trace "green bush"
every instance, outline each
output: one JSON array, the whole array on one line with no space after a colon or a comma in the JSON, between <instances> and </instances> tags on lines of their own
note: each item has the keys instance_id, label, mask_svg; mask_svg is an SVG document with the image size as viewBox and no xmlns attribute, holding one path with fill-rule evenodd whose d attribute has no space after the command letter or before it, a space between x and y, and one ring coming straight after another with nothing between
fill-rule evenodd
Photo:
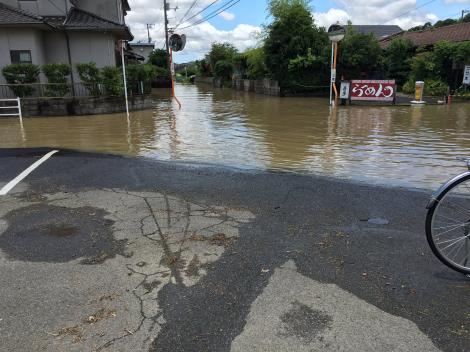
<instances>
[{"instance_id":1,"label":"green bush","mask_svg":"<svg viewBox=\"0 0 470 352\"><path fill-rule=\"evenodd\" d=\"M121 69L118 67L108 66L101 69L101 76L106 95L118 96L123 94L123 81L121 73Z\"/></svg>"},{"instance_id":2,"label":"green bush","mask_svg":"<svg viewBox=\"0 0 470 352\"><path fill-rule=\"evenodd\" d=\"M250 79L259 79L264 78L267 74L266 59L265 52L263 47L256 48L250 49L245 52L247 64L246 76Z\"/></svg>"},{"instance_id":3,"label":"green bush","mask_svg":"<svg viewBox=\"0 0 470 352\"><path fill-rule=\"evenodd\" d=\"M30 84L37 83L39 78L40 70L39 66L32 64L14 64L6 66L2 69L2 73L9 86L18 97L25 97L30 95L34 92L34 88L31 86L16 86L23 84Z\"/></svg>"},{"instance_id":4,"label":"green bush","mask_svg":"<svg viewBox=\"0 0 470 352\"><path fill-rule=\"evenodd\" d=\"M224 80L230 80L232 77L234 70L234 66L231 62L223 60L216 62L214 69L214 73L216 78L221 78Z\"/></svg>"},{"instance_id":5,"label":"green bush","mask_svg":"<svg viewBox=\"0 0 470 352\"><path fill-rule=\"evenodd\" d=\"M411 79L404 84L402 88L402 92L406 94L414 94L415 90L415 81Z\"/></svg>"},{"instance_id":6,"label":"green bush","mask_svg":"<svg viewBox=\"0 0 470 352\"><path fill-rule=\"evenodd\" d=\"M440 80L434 80L430 79L425 81L424 94L427 96L444 96L448 94L449 88L448 84Z\"/></svg>"},{"instance_id":7,"label":"green bush","mask_svg":"<svg viewBox=\"0 0 470 352\"><path fill-rule=\"evenodd\" d=\"M157 75L158 70L156 66L145 64L134 64L132 65L126 65L126 71L127 81L135 83L136 82L151 82Z\"/></svg>"},{"instance_id":8,"label":"green bush","mask_svg":"<svg viewBox=\"0 0 470 352\"><path fill-rule=\"evenodd\" d=\"M155 72L157 77L169 77L169 70L164 68L155 66Z\"/></svg>"},{"instance_id":9,"label":"green bush","mask_svg":"<svg viewBox=\"0 0 470 352\"><path fill-rule=\"evenodd\" d=\"M48 84L45 90L45 95L52 97L62 97L70 92L70 87L68 84L67 76L71 75L71 69L69 65L61 63L51 63L43 65L42 70L44 74L48 80Z\"/></svg>"},{"instance_id":10,"label":"green bush","mask_svg":"<svg viewBox=\"0 0 470 352\"><path fill-rule=\"evenodd\" d=\"M424 80L424 84L425 82L424 89L424 96L443 96L447 95L449 86L444 82L440 80L436 79L428 79ZM407 94L415 94L415 80L411 79L404 84L402 91Z\"/></svg>"},{"instance_id":11,"label":"green bush","mask_svg":"<svg viewBox=\"0 0 470 352\"><path fill-rule=\"evenodd\" d=\"M130 92L141 93L141 82L143 82L145 86L148 86L151 81L156 78L157 74L157 67L152 65L144 64L135 64L131 65L126 65L126 73L128 86Z\"/></svg>"},{"instance_id":12,"label":"green bush","mask_svg":"<svg viewBox=\"0 0 470 352\"><path fill-rule=\"evenodd\" d=\"M80 79L87 89L92 96L96 96L100 95L99 84L101 80L101 76L100 71L96 66L95 62L90 62L88 63L80 63L76 65L77 71Z\"/></svg>"}]
</instances>

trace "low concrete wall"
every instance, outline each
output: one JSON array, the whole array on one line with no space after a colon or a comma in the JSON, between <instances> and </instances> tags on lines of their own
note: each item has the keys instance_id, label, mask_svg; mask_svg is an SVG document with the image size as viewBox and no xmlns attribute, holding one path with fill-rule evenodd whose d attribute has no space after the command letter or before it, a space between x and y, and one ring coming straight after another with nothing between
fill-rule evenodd
<instances>
[{"instance_id":1,"label":"low concrete wall","mask_svg":"<svg viewBox=\"0 0 470 352\"><path fill-rule=\"evenodd\" d=\"M213 86L214 84L214 78L212 77L195 77L195 83L198 84L208 84Z\"/></svg>"},{"instance_id":2,"label":"low concrete wall","mask_svg":"<svg viewBox=\"0 0 470 352\"><path fill-rule=\"evenodd\" d=\"M57 98L51 99L45 98L25 99L21 101L23 116L70 116L91 115L117 113L126 112L125 101L123 97L101 97L99 98ZM154 105L154 99L149 95L143 96L134 96L129 99L129 109L132 111L151 109Z\"/></svg>"},{"instance_id":3,"label":"low concrete wall","mask_svg":"<svg viewBox=\"0 0 470 352\"><path fill-rule=\"evenodd\" d=\"M254 92L258 94L261 94L275 96L280 96L280 88L278 82L273 80L268 79L256 80L238 79L234 79L232 87L237 90L240 90L248 92Z\"/></svg>"}]
</instances>

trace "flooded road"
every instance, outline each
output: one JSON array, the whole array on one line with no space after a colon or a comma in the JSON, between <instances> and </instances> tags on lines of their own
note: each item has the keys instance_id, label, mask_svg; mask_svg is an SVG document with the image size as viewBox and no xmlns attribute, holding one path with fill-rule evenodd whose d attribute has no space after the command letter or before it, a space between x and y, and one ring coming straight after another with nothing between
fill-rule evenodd
<instances>
[{"instance_id":1,"label":"flooded road","mask_svg":"<svg viewBox=\"0 0 470 352\"><path fill-rule=\"evenodd\" d=\"M216 90L203 86L177 86L177 94L183 105L181 110L171 103L169 97L163 92L155 94L155 110L131 113L130 124L122 114L84 117L25 118L22 127L17 119L0 119L0 147L55 147L142 156L166 160L195 161L249 168L305 172L375 183L426 188L434 188L451 176L464 170L465 165L455 160L456 156L470 156L470 104L455 104L451 106L399 107L367 107L363 106L341 107L331 113L325 99L268 97L230 90Z\"/></svg>"}]
</instances>

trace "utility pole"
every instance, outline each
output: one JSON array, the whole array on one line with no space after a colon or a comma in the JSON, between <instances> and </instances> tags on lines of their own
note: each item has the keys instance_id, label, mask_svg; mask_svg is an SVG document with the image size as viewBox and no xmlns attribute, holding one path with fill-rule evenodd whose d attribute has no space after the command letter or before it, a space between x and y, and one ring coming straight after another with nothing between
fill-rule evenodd
<instances>
[{"instance_id":1,"label":"utility pole","mask_svg":"<svg viewBox=\"0 0 470 352\"><path fill-rule=\"evenodd\" d=\"M165 24L164 22L165 34L165 42L168 61L169 64L169 57L170 53L169 48L168 27L168 20L167 11L169 10L169 6L168 5L167 0L164 0L164 18Z\"/></svg>"},{"instance_id":2,"label":"utility pole","mask_svg":"<svg viewBox=\"0 0 470 352\"><path fill-rule=\"evenodd\" d=\"M153 29L154 25L152 24L146 24L147 28L148 38L148 43L151 43L151 39L152 39L150 36L150 29Z\"/></svg>"},{"instance_id":3,"label":"utility pole","mask_svg":"<svg viewBox=\"0 0 470 352\"><path fill-rule=\"evenodd\" d=\"M470 11L466 10L462 10L461 21L463 21L464 17L464 16L466 13L470 13Z\"/></svg>"}]
</instances>

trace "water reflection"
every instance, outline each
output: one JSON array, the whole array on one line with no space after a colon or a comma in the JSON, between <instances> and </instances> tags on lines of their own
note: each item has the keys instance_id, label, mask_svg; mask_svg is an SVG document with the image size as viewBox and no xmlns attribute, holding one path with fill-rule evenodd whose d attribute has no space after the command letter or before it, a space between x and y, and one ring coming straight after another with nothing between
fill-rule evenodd
<instances>
[{"instance_id":1,"label":"water reflection","mask_svg":"<svg viewBox=\"0 0 470 352\"><path fill-rule=\"evenodd\" d=\"M166 91L155 93L155 110L132 113L129 124L124 114L89 117L35 118L23 120L23 126L18 119L0 119L0 147L26 147L47 146L154 157L159 159L188 160L269 169L279 169L318 173L373 182L433 188L451 175L463 170L461 163L454 160L457 155L470 155L469 105L410 107L340 107L330 111L326 100L303 98L276 98L229 90L216 90L203 86L178 86L176 92L183 105L181 110L175 109Z\"/></svg>"}]
</instances>

